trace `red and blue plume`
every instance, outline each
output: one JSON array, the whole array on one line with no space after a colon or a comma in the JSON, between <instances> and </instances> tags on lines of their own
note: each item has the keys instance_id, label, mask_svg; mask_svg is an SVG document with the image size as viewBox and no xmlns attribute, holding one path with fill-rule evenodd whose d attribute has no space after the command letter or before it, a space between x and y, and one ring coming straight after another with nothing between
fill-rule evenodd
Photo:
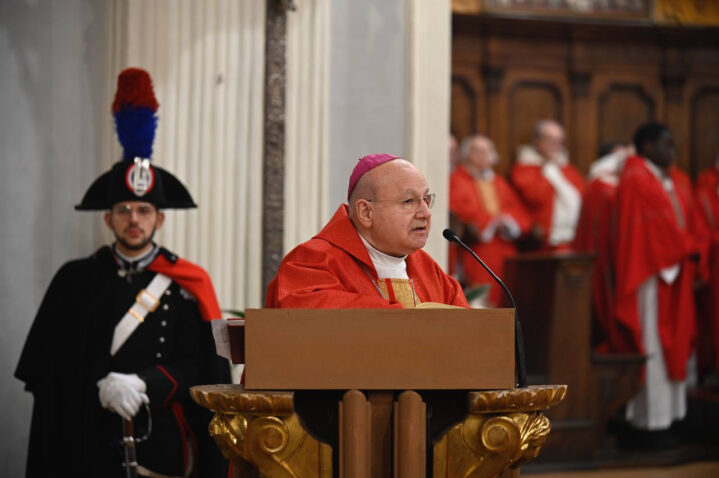
<instances>
[{"instance_id":1,"label":"red and blue plume","mask_svg":"<svg viewBox=\"0 0 719 478\"><path fill-rule=\"evenodd\" d=\"M123 159L132 160L136 157L151 159L154 139L158 119L156 112L159 106L154 95L152 81L150 75L144 70L136 68L129 68L122 71L118 77L117 90L112 107L118 138L123 148Z\"/></svg>"}]
</instances>

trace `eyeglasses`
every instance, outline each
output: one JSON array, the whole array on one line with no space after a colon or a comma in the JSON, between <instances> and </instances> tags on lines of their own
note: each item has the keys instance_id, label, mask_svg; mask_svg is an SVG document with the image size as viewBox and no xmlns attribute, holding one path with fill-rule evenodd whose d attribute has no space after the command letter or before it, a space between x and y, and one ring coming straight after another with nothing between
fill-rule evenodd
<instances>
[{"instance_id":1,"label":"eyeglasses","mask_svg":"<svg viewBox=\"0 0 719 478\"><path fill-rule=\"evenodd\" d=\"M435 193L431 193L424 196L411 198L407 198L402 200L379 200L365 199L369 202L381 203L386 202L394 203L398 205L403 212L412 212L417 211L423 202L430 210L433 206L435 201L436 195Z\"/></svg>"},{"instance_id":2,"label":"eyeglasses","mask_svg":"<svg viewBox=\"0 0 719 478\"><path fill-rule=\"evenodd\" d=\"M121 217L129 217L133 211L140 217L144 218L149 217L156 212L156 208L151 205L139 205L134 208L129 204L121 204L113 207L113 212Z\"/></svg>"}]
</instances>

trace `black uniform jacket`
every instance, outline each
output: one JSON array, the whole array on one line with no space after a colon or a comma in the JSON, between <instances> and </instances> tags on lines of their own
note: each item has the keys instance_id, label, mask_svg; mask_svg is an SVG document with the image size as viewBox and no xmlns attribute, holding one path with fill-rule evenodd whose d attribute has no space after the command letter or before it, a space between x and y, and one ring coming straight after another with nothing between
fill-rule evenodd
<instances>
[{"instance_id":1,"label":"black uniform jacket","mask_svg":"<svg viewBox=\"0 0 719 478\"><path fill-rule=\"evenodd\" d=\"M138 463L154 471L165 474L181 475L190 452L186 443L196 441L195 475L204 478L227 477L226 463L208 434L208 424L212 414L193 403L188 392L189 387L198 384L230 383L228 362L216 355L210 323L202 320L195 299L173 282L162 297L159 307L148 315L113 357L109 353L115 326L132 305L138 292L149 284L156 273L146 270L133 275L131 281L118 274L119 266L111 249L107 245L88 258L69 262L60 269L50 284L31 329L15 374L34 396L34 402L26 476L31 478L51 476L104 477L123 476L122 420L118 415L102 408L99 402L97 382L110 372L135 373L145 380L151 408L152 432L148 440L137 445ZM146 412L142 411L135 418L136 435L143 434L148 418ZM159 253L174 263L176 256L160 247Z\"/></svg>"}]
</instances>

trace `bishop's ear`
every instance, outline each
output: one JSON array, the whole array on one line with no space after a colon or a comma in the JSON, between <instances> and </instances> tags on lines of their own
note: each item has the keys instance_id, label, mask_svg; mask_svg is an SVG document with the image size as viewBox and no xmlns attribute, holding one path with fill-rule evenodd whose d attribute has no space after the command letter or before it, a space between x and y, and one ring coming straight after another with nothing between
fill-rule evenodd
<instances>
[{"instance_id":1,"label":"bishop's ear","mask_svg":"<svg viewBox=\"0 0 719 478\"><path fill-rule=\"evenodd\" d=\"M360 199L355 202L354 206L355 210L355 216L360 224L364 227L368 228L372 225L373 215L372 205L368 200L364 199Z\"/></svg>"}]
</instances>

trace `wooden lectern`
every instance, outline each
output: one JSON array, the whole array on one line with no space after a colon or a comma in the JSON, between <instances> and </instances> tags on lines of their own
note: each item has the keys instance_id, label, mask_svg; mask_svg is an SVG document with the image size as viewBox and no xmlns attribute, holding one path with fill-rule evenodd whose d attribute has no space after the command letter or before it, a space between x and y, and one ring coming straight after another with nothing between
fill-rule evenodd
<instances>
[{"instance_id":1,"label":"wooden lectern","mask_svg":"<svg viewBox=\"0 0 719 478\"><path fill-rule=\"evenodd\" d=\"M472 310L463 309L355 310L264 309L247 311L245 321L225 321L230 350L223 353L245 363L245 385L212 385L193 387L190 392L197 403L216 412L209 428L225 457L232 461L234 477L403 478L429 478L518 476L518 471L506 471L537 456L548 436L551 426L543 411L563 401L567 386L541 386L514 389L514 310L510 309Z\"/></svg>"}]
</instances>

